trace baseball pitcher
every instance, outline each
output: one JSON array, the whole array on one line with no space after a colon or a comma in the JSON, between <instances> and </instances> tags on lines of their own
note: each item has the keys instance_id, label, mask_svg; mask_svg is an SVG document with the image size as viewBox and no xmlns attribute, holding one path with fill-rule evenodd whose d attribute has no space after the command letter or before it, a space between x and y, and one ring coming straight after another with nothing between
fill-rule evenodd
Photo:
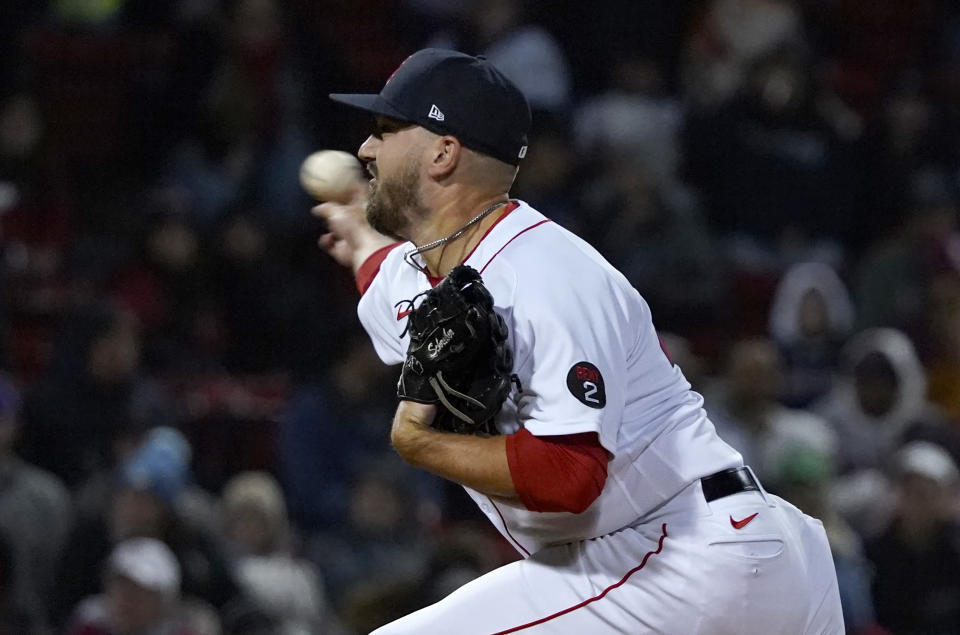
<instances>
[{"instance_id":1,"label":"baseball pitcher","mask_svg":"<svg viewBox=\"0 0 960 635\"><path fill-rule=\"evenodd\" d=\"M527 149L530 108L520 91L484 58L428 48L408 57L376 95L334 94L332 99L372 113L376 127L357 152L373 180L357 187L350 203L324 203L313 210L329 227L319 243L339 262L353 268L361 295L358 314L383 362L400 365L391 441L409 463L461 484L522 559L472 581L438 603L381 628L376 634L715 634L840 634L844 632L836 577L823 525L786 501L766 492L738 453L718 437L701 399L661 349L648 305L628 281L591 246L508 193Z\"/></svg>"}]
</instances>

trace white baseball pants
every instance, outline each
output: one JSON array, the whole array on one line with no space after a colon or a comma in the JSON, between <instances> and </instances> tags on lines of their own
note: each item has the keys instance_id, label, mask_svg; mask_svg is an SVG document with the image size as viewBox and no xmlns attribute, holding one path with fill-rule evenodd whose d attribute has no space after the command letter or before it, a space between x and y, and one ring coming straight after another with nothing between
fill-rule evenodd
<instances>
[{"instance_id":1,"label":"white baseball pants","mask_svg":"<svg viewBox=\"0 0 960 635\"><path fill-rule=\"evenodd\" d=\"M525 560L511 563L468 583L443 600L374 631L376 635L507 635L602 635L606 634L723 635L842 635L844 631L837 581L829 546L822 525L779 497L759 492L743 492L706 503L698 480L641 524L595 539L545 548Z\"/></svg>"}]
</instances>

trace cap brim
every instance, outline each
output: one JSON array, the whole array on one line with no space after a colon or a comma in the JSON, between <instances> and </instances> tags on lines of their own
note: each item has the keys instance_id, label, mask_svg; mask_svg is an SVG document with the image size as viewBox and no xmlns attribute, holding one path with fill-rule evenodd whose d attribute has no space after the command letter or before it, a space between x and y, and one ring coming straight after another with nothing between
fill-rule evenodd
<instances>
[{"instance_id":1,"label":"cap brim","mask_svg":"<svg viewBox=\"0 0 960 635\"><path fill-rule=\"evenodd\" d=\"M407 117L392 107L378 94L329 94L329 98L334 101L377 115L381 115L402 121L406 121Z\"/></svg>"}]
</instances>

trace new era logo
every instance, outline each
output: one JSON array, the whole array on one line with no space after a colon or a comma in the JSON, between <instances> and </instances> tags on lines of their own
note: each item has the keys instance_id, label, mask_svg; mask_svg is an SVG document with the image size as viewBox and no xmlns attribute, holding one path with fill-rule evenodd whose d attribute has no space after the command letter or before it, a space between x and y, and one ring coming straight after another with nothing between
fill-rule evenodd
<instances>
[{"instance_id":1,"label":"new era logo","mask_svg":"<svg viewBox=\"0 0 960 635\"><path fill-rule=\"evenodd\" d=\"M525 146L522 146L519 152L518 158L523 159L526 155L528 146L524 145Z\"/></svg>"},{"instance_id":2,"label":"new era logo","mask_svg":"<svg viewBox=\"0 0 960 635\"><path fill-rule=\"evenodd\" d=\"M439 109L436 105L432 105L430 110L428 114L428 118L434 119L438 121L444 121L445 117L443 113Z\"/></svg>"}]
</instances>

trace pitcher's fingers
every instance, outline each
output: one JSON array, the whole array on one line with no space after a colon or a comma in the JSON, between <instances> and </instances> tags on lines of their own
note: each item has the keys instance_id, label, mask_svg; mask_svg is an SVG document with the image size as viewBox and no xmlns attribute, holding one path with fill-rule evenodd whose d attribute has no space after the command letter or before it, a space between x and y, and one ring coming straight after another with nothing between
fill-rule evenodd
<instances>
[{"instance_id":1,"label":"pitcher's fingers","mask_svg":"<svg viewBox=\"0 0 960 635\"><path fill-rule=\"evenodd\" d=\"M338 241L340 240L338 236L332 232L330 233L326 233L321 235L318 240L318 244L323 250L329 251L333 249Z\"/></svg>"},{"instance_id":2,"label":"pitcher's fingers","mask_svg":"<svg viewBox=\"0 0 960 635\"><path fill-rule=\"evenodd\" d=\"M332 210L334 204L329 202L325 202L315 206L310 210L312 215L319 218L323 219L327 219Z\"/></svg>"},{"instance_id":3,"label":"pitcher's fingers","mask_svg":"<svg viewBox=\"0 0 960 635\"><path fill-rule=\"evenodd\" d=\"M365 205L366 201L369 196L370 190L370 181L365 179L357 182L351 189L350 203L356 205Z\"/></svg>"}]
</instances>

